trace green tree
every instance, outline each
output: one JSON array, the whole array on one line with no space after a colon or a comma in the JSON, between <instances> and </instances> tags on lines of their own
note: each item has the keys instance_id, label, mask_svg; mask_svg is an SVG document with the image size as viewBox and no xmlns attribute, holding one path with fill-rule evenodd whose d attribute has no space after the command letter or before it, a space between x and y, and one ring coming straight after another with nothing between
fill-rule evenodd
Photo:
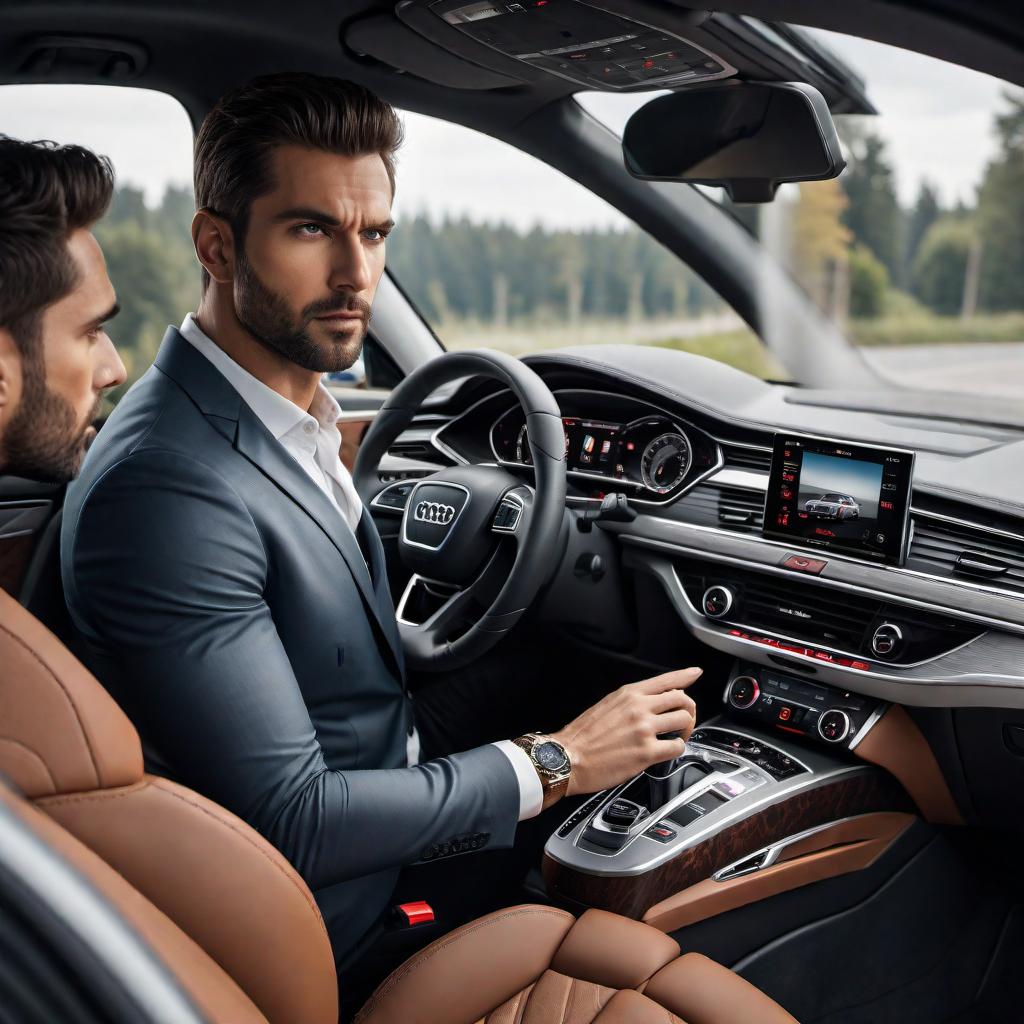
<instances>
[{"instance_id":1,"label":"green tree","mask_svg":"<svg viewBox=\"0 0 1024 1024\"><path fill-rule=\"evenodd\" d=\"M855 241L863 243L885 266L891 278L899 274L901 252L902 212L897 198L895 175L887 156L884 140L872 130L859 125L845 127L845 132L850 162L849 167L839 179L849 201L842 215L843 222L850 230Z\"/></svg>"},{"instance_id":2,"label":"green tree","mask_svg":"<svg viewBox=\"0 0 1024 1024\"><path fill-rule=\"evenodd\" d=\"M922 181L914 206L907 217L904 250L901 266L900 282L904 287L910 283L913 267L922 241L930 228L943 214L936 190L930 183Z\"/></svg>"},{"instance_id":3,"label":"green tree","mask_svg":"<svg viewBox=\"0 0 1024 1024\"><path fill-rule=\"evenodd\" d=\"M860 318L873 318L882 315L889 286L889 275L884 265L864 245L856 244L849 253L849 312L851 317Z\"/></svg>"},{"instance_id":4,"label":"green tree","mask_svg":"<svg viewBox=\"0 0 1024 1024\"><path fill-rule=\"evenodd\" d=\"M975 229L970 220L961 217L947 216L934 223L922 240L913 270L914 293L934 312L945 315L959 314L962 306L965 277L969 250L975 237Z\"/></svg>"},{"instance_id":5,"label":"green tree","mask_svg":"<svg viewBox=\"0 0 1024 1024\"><path fill-rule=\"evenodd\" d=\"M979 306L989 311L1024 310L1024 93L1007 93L1003 97L1008 109L996 116L995 125L1000 151L987 167L978 197L978 217L982 249L979 289Z\"/></svg>"}]
</instances>

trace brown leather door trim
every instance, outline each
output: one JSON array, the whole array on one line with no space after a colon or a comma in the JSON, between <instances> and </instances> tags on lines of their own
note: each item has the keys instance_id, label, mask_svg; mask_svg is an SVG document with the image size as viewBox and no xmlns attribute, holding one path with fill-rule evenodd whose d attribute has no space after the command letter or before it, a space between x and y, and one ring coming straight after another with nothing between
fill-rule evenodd
<instances>
[{"instance_id":1,"label":"brown leather door trim","mask_svg":"<svg viewBox=\"0 0 1024 1024\"><path fill-rule=\"evenodd\" d=\"M933 824L964 825L964 820L930 746L917 725L902 706L893 704L852 751L863 760L884 768L897 778L914 801L925 819Z\"/></svg>"},{"instance_id":2,"label":"brown leather door trim","mask_svg":"<svg viewBox=\"0 0 1024 1024\"><path fill-rule=\"evenodd\" d=\"M914 815L895 812L877 812L845 820L818 830L784 849L778 862L769 867L725 881L706 879L654 905L644 914L643 921L665 932L670 932L708 918L814 882L863 869L875 861L916 819Z\"/></svg>"}]
</instances>

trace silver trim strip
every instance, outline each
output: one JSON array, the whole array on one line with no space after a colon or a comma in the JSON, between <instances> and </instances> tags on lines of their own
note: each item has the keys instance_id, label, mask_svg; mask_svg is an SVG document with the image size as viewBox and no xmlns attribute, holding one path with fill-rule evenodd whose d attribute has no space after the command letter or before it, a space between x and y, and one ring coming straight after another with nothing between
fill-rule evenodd
<instances>
[{"instance_id":1,"label":"silver trim strip","mask_svg":"<svg viewBox=\"0 0 1024 1024\"><path fill-rule=\"evenodd\" d=\"M822 824L793 835L739 858L728 865L714 872L710 877L715 881L726 881L763 870L776 864L780 855L789 847L805 839L842 824L864 818L870 815L853 815ZM758 865L743 869L741 865L762 856L764 860Z\"/></svg>"},{"instance_id":2,"label":"silver trim strip","mask_svg":"<svg viewBox=\"0 0 1024 1024\"><path fill-rule=\"evenodd\" d=\"M415 573L409 579L404 589L396 609L396 619L398 623L418 629L424 627L434 619L446 607L449 602L461 592L460 588L433 580ZM431 591L431 586L444 588L452 591L441 606L425 620L421 623L415 623L405 618L405 608L414 589L417 584L422 584L426 590ZM445 596L432 590L438 598Z\"/></svg>"}]
</instances>

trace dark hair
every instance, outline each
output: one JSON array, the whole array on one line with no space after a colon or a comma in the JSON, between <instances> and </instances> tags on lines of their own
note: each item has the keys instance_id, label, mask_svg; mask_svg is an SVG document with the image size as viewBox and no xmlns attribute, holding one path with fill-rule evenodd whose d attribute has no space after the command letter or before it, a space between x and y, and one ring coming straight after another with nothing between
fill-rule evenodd
<instances>
[{"instance_id":1,"label":"dark hair","mask_svg":"<svg viewBox=\"0 0 1024 1024\"><path fill-rule=\"evenodd\" d=\"M69 293L77 284L77 272L67 248L67 239L73 231L89 227L104 215L113 196L114 178L111 161L77 145L60 146L50 141L24 142L0 134L0 326L10 331L23 357L34 356L45 309Z\"/></svg>"},{"instance_id":2,"label":"dark hair","mask_svg":"<svg viewBox=\"0 0 1024 1024\"><path fill-rule=\"evenodd\" d=\"M292 145L349 156L377 153L383 158L393 197L395 190L395 153L403 141L403 127L394 108L364 87L352 81L306 73L282 73L258 77L223 96L205 118L196 139L194 159L194 182L197 207L225 218L231 225L240 248L243 244L252 201L274 189L269 157L275 147ZM209 279L204 269L204 289Z\"/></svg>"}]
</instances>

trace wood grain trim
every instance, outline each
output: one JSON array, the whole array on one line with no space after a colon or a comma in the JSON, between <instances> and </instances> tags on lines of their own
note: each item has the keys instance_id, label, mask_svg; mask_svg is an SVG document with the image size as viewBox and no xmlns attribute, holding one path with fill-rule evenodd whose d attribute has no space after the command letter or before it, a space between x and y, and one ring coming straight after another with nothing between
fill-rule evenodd
<instances>
[{"instance_id":1,"label":"wood grain trim","mask_svg":"<svg viewBox=\"0 0 1024 1024\"><path fill-rule=\"evenodd\" d=\"M926 820L934 824L963 825L964 820L929 744L914 721L901 705L892 705L882 718L875 724L853 751L860 759L884 768L897 778L912 798Z\"/></svg>"},{"instance_id":2,"label":"wood grain trim","mask_svg":"<svg viewBox=\"0 0 1024 1024\"><path fill-rule=\"evenodd\" d=\"M836 823L787 847L776 864L751 874L720 882L708 878L652 907L644 914L643 921L667 933L708 918L816 882L869 867L917 818L907 813L879 812Z\"/></svg>"},{"instance_id":3,"label":"wood grain trim","mask_svg":"<svg viewBox=\"0 0 1024 1024\"><path fill-rule=\"evenodd\" d=\"M865 766L863 770L841 775L814 788L796 792L729 825L672 859L639 876L596 876L561 865L545 855L541 868L551 896L589 907L596 907L639 920L650 907L710 877L714 872L740 858L802 831L845 818L881 811L913 811L913 804L897 781L885 772Z\"/></svg>"}]
</instances>

